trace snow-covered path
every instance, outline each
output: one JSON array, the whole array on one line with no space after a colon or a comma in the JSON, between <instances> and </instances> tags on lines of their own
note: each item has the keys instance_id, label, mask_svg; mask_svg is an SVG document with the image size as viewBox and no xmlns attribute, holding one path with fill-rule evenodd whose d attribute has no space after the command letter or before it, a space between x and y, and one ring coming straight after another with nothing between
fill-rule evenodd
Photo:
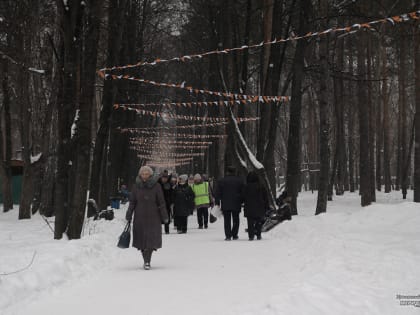
<instances>
[{"instance_id":1,"label":"snow-covered path","mask_svg":"<svg viewBox=\"0 0 420 315\"><path fill-rule=\"evenodd\" d=\"M62 315L85 314L151 314L340 314L418 314L419 308L412 306L401 306L395 295L418 295L420 291L420 272L418 265L420 258L420 207L412 202L398 203L387 195L379 196L379 203L371 207L360 209L358 195L349 194L329 204L329 214L313 217L315 194L305 193L301 199L302 214L263 236L263 241L247 241L245 219L241 221L240 241L224 242L222 219L210 226L208 230L197 230L195 217L190 217L188 235L164 235L164 247L153 255L151 271L143 271L141 257L135 249L123 250L115 249L115 238L123 228L123 210L118 213L119 220L104 223L106 230L102 227L99 236L93 235L96 244L100 241L102 246L87 260L80 259L80 264L93 265L99 263L99 267L85 267L86 273L75 277L70 273L67 281L54 288L54 284L35 294L26 303L8 305L3 314L33 315L58 313ZM64 254L57 249L49 257ZM76 264L70 267L70 271L79 270ZM104 256L97 260L95 255L104 252ZM82 240L79 246L86 246ZM78 242L69 242L76 246Z\"/></svg>"}]
</instances>

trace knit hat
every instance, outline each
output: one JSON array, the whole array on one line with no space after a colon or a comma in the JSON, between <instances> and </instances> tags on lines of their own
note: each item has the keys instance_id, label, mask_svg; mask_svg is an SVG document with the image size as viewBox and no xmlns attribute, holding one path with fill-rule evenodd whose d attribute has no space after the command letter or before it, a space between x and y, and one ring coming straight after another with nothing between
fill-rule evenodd
<instances>
[{"instance_id":1,"label":"knit hat","mask_svg":"<svg viewBox=\"0 0 420 315\"><path fill-rule=\"evenodd\" d=\"M185 182L189 181L188 180L188 175L184 174L183 174L179 176L180 181Z\"/></svg>"},{"instance_id":2,"label":"knit hat","mask_svg":"<svg viewBox=\"0 0 420 315\"><path fill-rule=\"evenodd\" d=\"M199 181L202 179L201 175L197 173L197 174L194 175L194 180Z\"/></svg>"}]
</instances>

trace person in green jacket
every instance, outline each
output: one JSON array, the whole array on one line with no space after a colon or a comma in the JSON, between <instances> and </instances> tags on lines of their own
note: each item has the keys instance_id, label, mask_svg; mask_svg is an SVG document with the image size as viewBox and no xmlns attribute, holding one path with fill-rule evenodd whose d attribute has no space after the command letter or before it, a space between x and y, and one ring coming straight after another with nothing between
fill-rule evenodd
<instances>
[{"instance_id":1,"label":"person in green jacket","mask_svg":"<svg viewBox=\"0 0 420 315\"><path fill-rule=\"evenodd\" d=\"M194 193L195 197L194 201L197 212L198 229L208 228L209 214L208 210L209 206L213 206L213 199L211 190L208 182L204 181L200 174L195 174L194 179L194 183L191 187Z\"/></svg>"}]
</instances>

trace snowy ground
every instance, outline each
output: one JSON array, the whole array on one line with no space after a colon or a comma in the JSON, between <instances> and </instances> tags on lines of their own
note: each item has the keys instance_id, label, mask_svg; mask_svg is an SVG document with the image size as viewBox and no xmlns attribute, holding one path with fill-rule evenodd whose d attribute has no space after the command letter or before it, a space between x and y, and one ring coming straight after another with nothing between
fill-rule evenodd
<instances>
[{"instance_id":1,"label":"snowy ground","mask_svg":"<svg viewBox=\"0 0 420 315\"><path fill-rule=\"evenodd\" d=\"M0 215L0 315L87 314L91 315L130 314L228 314L268 314L419 314L419 307L401 305L396 295L420 295L420 204L401 201L399 192L388 195L378 194L378 201L374 206L359 208L359 195L347 194L329 203L327 215L313 216L317 194L305 193L300 196L300 215L264 235L262 241L248 241L244 231L245 221L241 221L240 241L224 242L222 219L211 225L208 230L197 230L196 217L190 217L188 235L164 234L164 247L152 257L152 271L143 271L139 253L135 249L121 250L114 245L124 226L124 209L118 211L115 221L90 222L86 228L84 239L77 241L53 241L50 229L38 215L27 221L16 221L17 210ZM26 266L36 252L33 263L28 269L15 274L3 275Z\"/></svg>"}]
</instances>

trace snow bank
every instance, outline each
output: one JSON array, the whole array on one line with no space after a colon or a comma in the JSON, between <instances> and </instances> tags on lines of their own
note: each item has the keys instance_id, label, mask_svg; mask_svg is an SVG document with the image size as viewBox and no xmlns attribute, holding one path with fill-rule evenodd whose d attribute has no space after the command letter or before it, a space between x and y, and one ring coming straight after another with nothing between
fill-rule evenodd
<instances>
[{"instance_id":1,"label":"snow bank","mask_svg":"<svg viewBox=\"0 0 420 315\"><path fill-rule=\"evenodd\" d=\"M70 281L88 276L96 270L104 268L119 252L116 247L117 238L122 229L123 224L122 220L106 221L89 221L85 229L87 235L80 240L53 240L53 233L39 215L34 216L31 220L17 220L18 210L16 206L14 210L0 215L0 314L7 314L6 310L14 315L14 309L32 301L37 298L39 294L45 291L50 291ZM35 257L31 266L23 271L8 275L3 275L25 268L30 262L35 252Z\"/></svg>"}]
</instances>

